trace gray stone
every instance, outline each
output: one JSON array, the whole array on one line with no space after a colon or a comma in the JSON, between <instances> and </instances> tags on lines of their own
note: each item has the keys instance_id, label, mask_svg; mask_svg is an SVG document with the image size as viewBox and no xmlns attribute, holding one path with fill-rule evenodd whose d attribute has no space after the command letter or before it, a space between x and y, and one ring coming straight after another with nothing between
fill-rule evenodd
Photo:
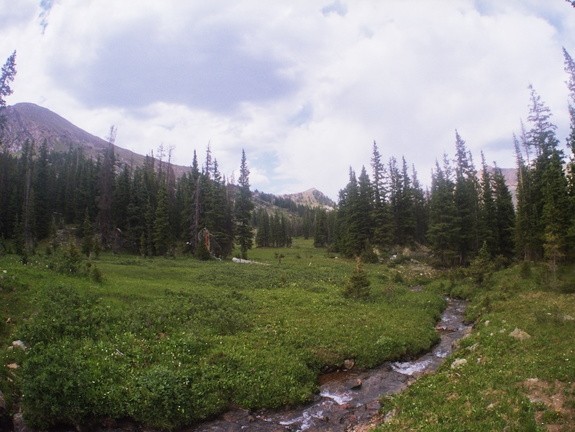
<instances>
[{"instance_id":1,"label":"gray stone","mask_svg":"<svg viewBox=\"0 0 575 432\"><path fill-rule=\"evenodd\" d=\"M20 340L16 340L12 342L12 346L15 347L19 348L23 350L26 350L27 348L24 342Z\"/></svg>"}]
</instances>

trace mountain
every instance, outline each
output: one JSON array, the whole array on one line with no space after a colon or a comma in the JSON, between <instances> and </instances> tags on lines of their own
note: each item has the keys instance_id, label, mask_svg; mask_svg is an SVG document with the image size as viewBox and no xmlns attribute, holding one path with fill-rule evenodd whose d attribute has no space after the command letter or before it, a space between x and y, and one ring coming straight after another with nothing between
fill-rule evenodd
<instances>
[{"instance_id":1,"label":"mountain","mask_svg":"<svg viewBox=\"0 0 575 432\"><path fill-rule=\"evenodd\" d=\"M281 195L284 198L290 199L296 203L296 204L313 207L319 207L334 208L335 204L332 200L320 191L315 188L312 188L306 191L298 193Z\"/></svg>"},{"instance_id":2,"label":"mountain","mask_svg":"<svg viewBox=\"0 0 575 432\"><path fill-rule=\"evenodd\" d=\"M32 103L19 103L5 108L1 113L5 118L4 126L0 132L0 143L14 153L19 153L26 140L34 141L38 147L45 139L50 151L59 151L64 152L71 148L83 148L86 155L96 158L108 147L109 143L105 140L91 134L76 126L64 118L48 109ZM272 202L276 198L287 200L291 200L297 204L308 206L322 206L334 208L336 204L321 192L313 188L303 192L278 196L261 193L265 201ZM121 162L141 167L146 157L115 145L116 158ZM172 165L177 176L181 175L190 169L185 166Z\"/></svg>"},{"instance_id":3,"label":"mountain","mask_svg":"<svg viewBox=\"0 0 575 432\"><path fill-rule=\"evenodd\" d=\"M38 146L46 140L49 150L65 152L70 148L83 148L86 155L95 158L99 156L109 145L108 141L93 135L76 126L64 118L48 109L32 103L20 103L7 107L2 111L5 118L4 128L0 132L0 140L11 152L18 153L27 139L33 141ZM138 154L126 149L116 146L115 149L116 157L120 162L139 166L144 163L145 156ZM178 176L190 168L176 165L172 166Z\"/></svg>"}]
</instances>

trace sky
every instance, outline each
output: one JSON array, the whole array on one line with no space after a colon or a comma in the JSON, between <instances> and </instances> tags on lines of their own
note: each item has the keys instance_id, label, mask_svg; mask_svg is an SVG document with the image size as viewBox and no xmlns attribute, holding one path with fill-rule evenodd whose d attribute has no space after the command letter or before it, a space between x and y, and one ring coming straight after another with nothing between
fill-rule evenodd
<instances>
[{"instance_id":1,"label":"sky","mask_svg":"<svg viewBox=\"0 0 575 432\"><path fill-rule=\"evenodd\" d=\"M95 135L106 139L113 124L117 130L116 145L144 154L171 148L171 162L189 167L196 149L201 166L208 145L222 172L230 181L238 177L242 148L246 153L252 189L277 194L300 192L315 187L335 200L348 181L350 167L358 174L364 165L369 172L374 141L385 162L393 157L415 167L421 182L428 185L435 162L454 155L456 129L472 153L476 166L480 166L482 151L488 163L504 167L515 167L513 134L519 134L529 112L530 84L552 112L558 138L564 142L569 130L568 98L562 48L575 57L575 8L563 0L213 0L0 0L0 63L17 50L17 75L6 103L31 102L46 107Z\"/></svg>"}]
</instances>

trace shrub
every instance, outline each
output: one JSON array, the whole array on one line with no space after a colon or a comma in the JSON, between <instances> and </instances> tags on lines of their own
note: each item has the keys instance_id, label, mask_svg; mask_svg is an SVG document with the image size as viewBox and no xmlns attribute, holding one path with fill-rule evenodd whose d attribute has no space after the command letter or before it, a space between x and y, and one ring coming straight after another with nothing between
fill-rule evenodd
<instances>
[{"instance_id":1,"label":"shrub","mask_svg":"<svg viewBox=\"0 0 575 432\"><path fill-rule=\"evenodd\" d=\"M356 299L365 298L369 297L370 293L370 282L363 268L362 262L361 258L357 258L356 266L353 273L346 284L343 291L343 295L348 298L352 298Z\"/></svg>"}]
</instances>

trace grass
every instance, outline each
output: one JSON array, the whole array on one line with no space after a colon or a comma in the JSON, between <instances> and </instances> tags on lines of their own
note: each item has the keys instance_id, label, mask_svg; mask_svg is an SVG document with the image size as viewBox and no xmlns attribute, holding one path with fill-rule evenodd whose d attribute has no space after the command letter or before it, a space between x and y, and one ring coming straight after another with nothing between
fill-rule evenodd
<instances>
[{"instance_id":1,"label":"grass","mask_svg":"<svg viewBox=\"0 0 575 432\"><path fill-rule=\"evenodd\" d=\"M98 268L103 280L54 272L49 257L34 257L24 266L13 256L0 256L0 272L7 270L0 282L1 337L6 346L19 337L30 347L25 354L15 349L2 352L3 364L19 363L17 371L4 369L1 387L14 411L20 405L29 424L45 428L55 424L89 422L104 417L117 418L130 417L149 425L170 429L206 418L234 406L249 408L298 404L309 400L317 388L317 376L324 368L341 366L346 359L355 359L357 366L370 367L387 360L414 355L438 341L433 326L445 304L441 296L430 291L411 292L407 286L424 282L424 277L400 265L391 269L381 265L364 265L371 284L369 297L361 300L345 299L341 290L355 268L355 262L327 257L325 250L312 248L311 241L296 240L292 249L254 249L249 258L265 265L234 263L230 261L201 262L189 258L153 259L103 254L92 266Z\"/></svg>"},{"instance_id":2,"label":"grass","mask_svg":"<svg viewBox=\"0 0 575 432\"><path fill-rule=\"evenodd\" d=\"M459 349L445 363L435 375L423 377L402 394L383 399L383 411L389 420L376 431L492 431L496 430L519 431L570 431L575 423L575 345L572 338L575 333L575 295L570 293L575 286L573 268L565 268L562 277L562 292L549 289L545 266L535 266L527 273L521 265L494 274L487 284L477 287L465 280L457 282L438 281L433 284L436 289L467 294L471 300L468 310L469 317L475 320L475 329L471 335L463 340ZM460 367L452 368L455 360L466 359Z\"/></svg>"}]
</instances>

